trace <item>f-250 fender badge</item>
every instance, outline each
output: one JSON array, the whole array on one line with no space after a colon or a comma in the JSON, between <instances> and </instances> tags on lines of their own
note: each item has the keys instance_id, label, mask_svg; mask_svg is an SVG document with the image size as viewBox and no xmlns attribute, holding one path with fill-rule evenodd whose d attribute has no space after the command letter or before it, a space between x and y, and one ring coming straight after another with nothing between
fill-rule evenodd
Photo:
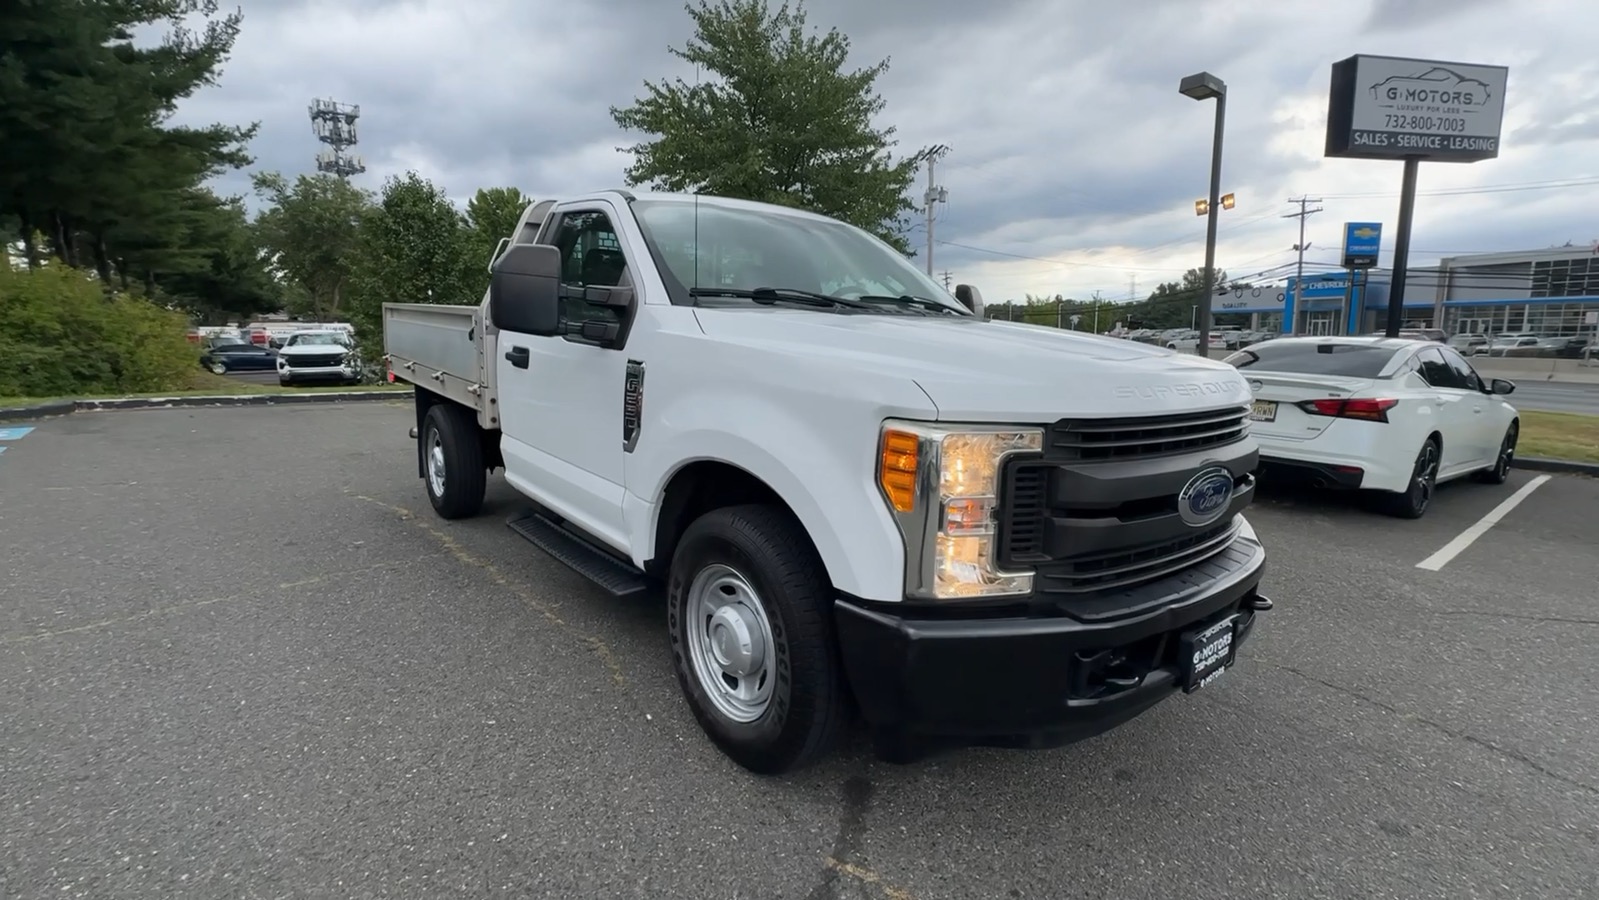
<instances>
[{"instance_id":1,"label":"f-250 fender badge","mask_svg":"<svg viewBox=\"0 0 1599 900\"><path fill-rule=\"evenodd\" d=\"M623 404L623 452L632 452L636 446L640 434L645 372L645 365L643 361L630 359L627 363L624 385Z\"/></svg>"}]
</instances>

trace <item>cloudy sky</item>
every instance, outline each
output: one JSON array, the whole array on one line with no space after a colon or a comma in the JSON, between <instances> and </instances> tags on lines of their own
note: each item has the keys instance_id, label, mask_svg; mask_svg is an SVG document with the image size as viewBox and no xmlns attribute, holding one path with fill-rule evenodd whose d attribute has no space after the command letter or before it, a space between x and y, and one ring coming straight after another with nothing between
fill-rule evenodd
<instances>
[{"instance_id":1,"label":"cloudy sky","mask_svg":"<svg viewBox=\"0 0 1599 900\"><path fill-rule=\"evenodd\" d=\"M1335 263L1343 221L1384 221L1393 229L1402 164L1322 158L1330 64L1357 52L1510 66L1501 157L1469 165L1422 165L1412 265L1459 252L1534 248L1599 240L1599 8L1582 0L1129 0L1114 4L1084 0L809 0L810 23L847 32L858 64L892 58L880 86L904 150L941 142L953 149L937 171L950 196L936 223L935 267L981 287L992 301L1032 293L1126 297L1202 264L1204 223L1191 205L1207 188L1213 106L1176 93L1182 75L1209 69L1230 86L1222 189L1237 194L1237 208L1222 213L1217 265L1240 277L1293 262L1297 225L1287 198L1308 194L1326 209L1308 219L1309 263ZM190 100L179 120L263 123L253 148L258 167L292 173L311 170L317 149L306 114L313 96L359 104L365 185L416 168L462 199L481 186L515 185L537 198L620 185L628 137L613 126L607 107L631 103L645 80L694 74L666 52L690 36L690 23L677 0L241 0L244 28L220 85ZM221 187L242 193L246 182L234 176Z\"/></svg>"}]
</instances>

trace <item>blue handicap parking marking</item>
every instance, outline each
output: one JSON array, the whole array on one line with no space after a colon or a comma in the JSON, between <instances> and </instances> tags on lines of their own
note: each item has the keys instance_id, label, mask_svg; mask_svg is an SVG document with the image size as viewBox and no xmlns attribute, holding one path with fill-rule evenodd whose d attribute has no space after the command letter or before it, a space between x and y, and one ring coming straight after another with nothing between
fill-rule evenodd
<instances>
[{"instance_id":1,"label":"blue handicap parking marking","mask_svg":"<svg viewBox=\"0 0 1599 900\"><path fill-rule=\"evenodd\" d=\"M22 426L18 427L0 427L0 441L12 441L19 440L31 432L34 428L30 426Z\"/></svg>"}]
</instances>

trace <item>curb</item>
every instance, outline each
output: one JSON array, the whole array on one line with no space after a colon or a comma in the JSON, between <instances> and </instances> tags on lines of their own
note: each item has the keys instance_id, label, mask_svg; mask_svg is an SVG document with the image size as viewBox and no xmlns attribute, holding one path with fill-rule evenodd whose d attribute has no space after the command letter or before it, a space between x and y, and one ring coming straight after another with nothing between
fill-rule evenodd
<instances>
[{"instance_id":1,"label":"curb","mask_svg":"<svg viewBox=\"0 0 1599 900\"><path fill-rule=\"evenodd\" d=\"M63 400L26 407L0 408L0 421L37 419L79 412L171 408L264 406L287 404L373 401L404 398L407 392L396 390L357 390L334 392L310 392L295 394L254 394Z\"/></svg>"},{"instance_id":2,"label":"curb","mask_svg":"<svg viewBox=\"0 0 1599 900\"><path fill-rule=\"evenodd\" d=\"M1571 474L1599 478L1599 463L1582 462L1544 458L1518 456L1513 459L1512 467L1533 471L1563 474Z\"/></svg>"},{"instance_id":3,"label":"curb","mask_svg":"<svg viewBox=\"0 0 1599 900\"><path fill-rule=\"evenodd\" d=\"M76 405L75 401L69 400L62 400L26 407L20 407L0 408L0 421L12 421L40 419L53 416L69 414L75 411Z\"/></svg>"}]
</instances>

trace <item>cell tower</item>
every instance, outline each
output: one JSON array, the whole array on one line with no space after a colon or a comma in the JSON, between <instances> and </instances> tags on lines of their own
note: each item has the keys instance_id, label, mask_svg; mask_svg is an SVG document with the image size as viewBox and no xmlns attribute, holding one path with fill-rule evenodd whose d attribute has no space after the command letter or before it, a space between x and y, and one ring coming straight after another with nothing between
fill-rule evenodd
<instances>
[{"instance_id":1,"label":"cell tower","mask_svg":"<svg viewBox=\"0 0 1599 900\"><path fill-rule=\"evenodd\" d=\"M328 145L330 149L319 152L316 157L316 170L345 178L367 171L361 156L347 155L345 151L358 143L356 122L360 115L360 105L341 104L331 99L314 99L309 109L313 132L320 142Z\"/></svg>"}]
</instances>

